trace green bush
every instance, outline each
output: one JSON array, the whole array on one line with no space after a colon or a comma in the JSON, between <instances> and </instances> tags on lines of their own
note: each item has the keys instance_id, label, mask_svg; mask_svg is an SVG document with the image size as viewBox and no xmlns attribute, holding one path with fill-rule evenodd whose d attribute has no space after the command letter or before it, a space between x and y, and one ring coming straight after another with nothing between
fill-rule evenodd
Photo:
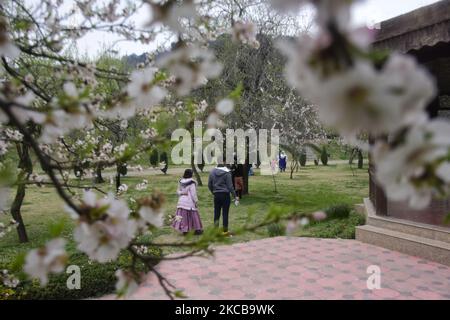
<instances>
[{"instance_id":1,"label":"green bush","mask_svg":"<svg viewBox=\"0 0 450 320\"><path fill-rule=\"evenodd\" d=\"M74 172L75 177L79 178L84 175L84 171L81 165L75 165L73 170Z\"/></svg>"},{"instance_id":2,"label":"green bush","mask_svg":"<svg viewBox=\"0 0 450 320\"><path fill-rule=\"evenodd\" d=\"M277 223L273 223L267 226L269 237L273 237L282 236L285 234L285 229L282 224Z\"/></svg>"},{"instance_id":3,"label":"green bush","mask_svg":"<svg viewBox=\"0 0 450 320\"><path fill-rule=\"evenodd\" d=\"M321 161L324 166L327 166L328 162L328 160L329 156L325 147L324 145L321 152Z\"/></svg>"},{"instance_id":4,"label":"green bush","mask_svg":"<svg viewBox=\"0 0 450 320\"><path fill-rule=\"evenodd\" d=\"M346 204L340 204L327 208L325 211L327 215L327 219L344 219L349 217L351 210L352 212L352 208L350 205Z\"/></svg>"},{"instance_id":5,"label":"green bush","mask_svg":"<svg viewBox=\"0 0 450 320\"><path fill-rule=\"evenodd\" d=\"M121 164L119 167L118 173L119 171L120 175L125 176L127 175L127 164Z\"/></svg>"},{"instance_id":6,"label":"green bush","mask_svg":"<svg viewBox=\"0 0 450 320\"><path fill-rule=\"evenodd\" d=\"M67 265L76 265L80 267L81 273L81 289L68 290L66 282L70 274L62 273L54 275L50 275L48 284L42 288L37 280L27 281L22 282L17 288L9 289L0 287L0 300L5 299L45 300L60 299L85 299L98 297L115 292L116 279L115 273L118 269L128 267L131 263L131 256L128 252L124 252L116 262L106 263L102 264L90 261L87 256L81 253L76 253L71 255ZM158 250L151 250L152 254L160 256L162 251ZM145 269L143 265L139 265L138 269L144 271Z\"/></svg>"},{"instance_id":7,"label":"green bush","mask_svg":"<svg viewBox=\"0 0 450 320\"><path fill-rule=\"evenodd\" d=\"M307 159L307 155L306 152L302 152L300 155L299 160L301 166L304 167L306 166Z\"/></svg>"},{"instance_id":8,"label":"green bush","mask_svg":"<svg viewBox=\"0 0 450 320\"><path fill-rule=\"evenodd\" d=\"M155 167L159 165L159 155L158 150L154 149L151 154L150 157L150 164L154 167Z\"/></svg>"},{"instance_id":9,"label":"green bush","mask_svg":"<svg viewBox=\"0 0 450 320\"><path fill-rule=\"evenodd\" d=\"M168 163L169 162L168 157L168 156L167 152L163 151L161 154L160 158L160 162Z\"/></svg>"},{"instance_id":10,"label":"green bush","mask_svg":"<svg viewBox=\"0 0 450 320\"><path fill-rule=\"evenodd\" d=\"M362 225L366 222L364 216L353 211L349 214L348 218L342 219L327 220L319 222L313 223L300 231L299 236L325 238L355 239L355 226Z\"/></svg>"},{"instance_id":11,"label":"green bush","mask_svg":"<svg viewBox=\"0 0 450 320\"><path fill-rule=\"evenodd\" d=\"M160 162L163 162L165 164L163 168L160 170L165 174L167 174L168 166L169 165L168 156L166 152L165 151L163 152L162 153L160 157Z\"/></svg>"}]
</instances>

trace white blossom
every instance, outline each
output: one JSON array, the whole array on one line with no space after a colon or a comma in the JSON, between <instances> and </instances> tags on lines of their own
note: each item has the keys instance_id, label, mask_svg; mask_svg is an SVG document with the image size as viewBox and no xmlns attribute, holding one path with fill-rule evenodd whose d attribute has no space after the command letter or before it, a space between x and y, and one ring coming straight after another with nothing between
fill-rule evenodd
<instances>
[{"instance_id":1,"label":"white blossom","mask_svg":"<svg viewBox=\"0 0 450 320\"><path fill-rule=\"evenodd\" d=\"M16 277L11 274L9 274L8 270L5 269L0 271L0 283L3 283L4 286L11 288L16 288L20 282Z\"/></svg>"},{"instance_id":2,"label":"white blossom","mask_svg":"<svg viewBox=\"0 0 450 320\"><path fill-rule=\"evenodd\" d=\"M10 42L10 41L6 41L8 42L0 43L0 56L5 57L7 57L13 59L17 58L20 54L20 51L17 46Z\"/></svg>"},{"instance_id":3,"label":"white blossom","mask_svg":"<svg viewBox=\"0 0 450 320\"><path fill-rule=\"evenodd\" d=\"M144 139L153 139L156 135L156 131L152 128L148 128L144 130L146 131L141 131L140 133L140 137L142 137Z\"/></svg>"},{"instance_id":4,"label":"white blossom","mask_svg":"<svg viewBox=\"0 0 450 320\"><path fill-rule=\"evenodd\" d=\"M206 100L202 100L198 105L198 112L201 113L205 112L208 107L208 102L207 104Z\"/></svg>"},{"instance_id":5,"label":"white blossom","mask_svg":"<svg viewBox=\"0 0 450 320\"><path fill-rule=\"evenodd\" d=\"M188 94L192 90L197 88L206 83L208 79L216 78L222 72L222 65L216 61L214 54L209 50L193 46L184 46L164 55L159 59L157 61L157 65L162 68L167 68L170 74L175 77L174 85L178 95L183 96Z\"/></svg>"},{"instance_id":6,"label":"white blossom","mask_svg":"<svg viewBox=\"0 0 450 320\"><path fill-rule=\"evenodd\" d=\"M151 22L148 25L150 26L156 23L162 23L166 25L175 31L179 32L183 32L184 30L180 21L182 19L192 19L197 17L197 13L195 5L193 1L184 1L180 3L173 3L169 6L162 6L158 4L150 3L152 16Z\"/></svg>"},{"instance_id":7,"label":"white blossom","mask_svg":"<svg viewBox=\"0 0 450 320\"><path fill-rule=\"evenodd\" d=\"M443 180L446 184L450 184L450 163L448 162L444 162L439 165L435 172L437 176L438 177Z\"/></svg>"},{"instance_id":8,"label":"white blossom","mask_svg":"<svg viewBox=\"0 0 450 320\"><path fill-rule=\"evenodd\" d=\"M300 219L299 222L300 226L303 226L301 227L308 225L310 222L308 218L306 217L304 217Z\"/></svg>"},{"instance_id":9,"label":"white blossom","mask_svg":"<svg viewBox=\"0 0 450 320\"><path fill-rule=\"evenodd\" d=\"M147 189L148 185L148 181L144 179L142 183L137 184L135 188L138 191L142 191Z\"/></svg>"},{"instance_id":10,"label":"white blossom","mask_svg":"<svg viewBox=\"0 0 450 320\"><path fill-rule=\"evenodd\" d=\"M289 41L278 41L277 46L282 53L287 57L287 62L285 66L285 77L289 84L298 90L307 97L309 92L315 92L319 90L320 86L320 82L319 78L309 65L309 59L318 51L328 46L330 42L330 39L328 35L323 33L314 38L309 35L301 35L295 42Z\"/></svg>"},{"instance_id":11,"label":"white blossom","mask_svg":"<svg viewBox=\"0 0 450 320\"><path fill-rule=\"evenodd\" d=\"M138 212L140 216L143 220L144 221L158 228L163 226L164 219L164 215L162 210L158 209L155 209L150 206L146 205L142 205Z\"/></svg>"},{"instance_id":12,"label":"white blossom","mask_svg":"<svg viewBox=\"0 0 450 320\"><path fill-rule=\"evenodd\" d=\"M39 278L41 285L46 285L48 281L48 273L59 273L63 271L67 260L67 255L64 248L66 243L65 239L59 238L50 241L43 247L38 249L34 249L28 252L25 261L24 270L31 278Z\"/></svg>"},{"instance_id":13,"label":"white blossom","mask_svg":"<svg viewBox=\"0 0 450 320\"><path fill-rule=\"evenodd\" d=\"M426 118L424 110L428 104L436 94L435 84L430 74L422 67L418 66L413 57L397 54L392 54L381 72L381 81L385 84L391 107L397 111L398 115L394 121L397 121L397 126L410 125L421 122Z\"/></svg>"},{"instance_id":14,"label":"white blossom","mask_svg":"<svg viewBox=\"0 0 450 320\"><path fill-rule=\"evenodd\" d=\"M233 100L226 98L221 100L217 103L216 110L219 114L226 115L230 114L232 112L234 108L234 104Z\"/></svg>"},{"instance_id":15,"label":"white blossom","mask_svg":"<svg viewBox=\"0 0 450 320\"><path fill-rule=\"evenodd\" d=\"M123 129L127 129L128 125L128 121L125 119L121 121L120 124L120 128Z\"/></svg>"},{"instance_id":16,"label":"white blossom","mask_svg":"<svg viewBox=\"0 0 450 320\"><path fill-rule=\"evenodd\" d=\"M349 70L330 77L323 81L322 85L309 94L319 107L319 117L326 124L336 128L344 135L353 136L363 131L373 134L377 134L394 132L406 125L426 121L425 105L434 96L433 85L429 77L426 77L422 71L416 68L408 69L406 74L397 69L397 76L386 76L383 69L382 73L377 72L371 64L359 61ZM416 81L407 81L409 75L416 77Z\"/></svg>"},{"instance_id":17,"label":"white blossom","mask_svg":"<svg viewBox=\"0 0 450 320\"><path fill-rule=\"evenodd\" d=\"M8 142L1 140L0 141L0 156L2 156L6 154L10 145L9 144Z\"/></svg>"},{"instance_id":18,"label":"white blossom","mask_svg":"<svg viewBox=\"0 0 450 320\"><path fill-rule=\"evenodd\" d=\"M333 23L342 30L348 29L350 21L350 12L351 4L359 0L271 0L272 6L277 9L286 12L297 10L305 5L310 4L315 7L316 15L315 19L317 24L322 27L326 27L328 24Z\"/></svg>"},{"instance_id":19,"label":"white blossom","mask_svg":"<svg viewBox=\"0 0 450 320\"><path fill-rule=\"evenodd\" d=\"M0 57L5 57L13 59L17 58L20 54L20 51L18 47L11 41L11 37L8 33L8 27L6 22L4 18L0 16Z\"/></svg>"},{"instance_id":20,"label":"white blossom","mask_svg":"<svg viewBox=\"0 0 450 320\"><path fill-rule=\"evenodd\" d=\"M385 89L385 84L374 68L370 64L363 62L359 62L352 68L345 72L336 75L326 80L313 94L313 98L319 107L319 117L325 124L330 125L338 129L343 135L354 135L364 130L371 133L379 133L389 131L397 127L399 115L396 106L393 106L391 97Z\"/></svg>"},{"instance_id":21,"label":"white blossom","mask_svg":"<svg viewBox=\"0 0 450 320\"><path fill-rule=\"evenodd\" d=\"M131 80L127 87L127 92L129 96L133 99L132 103L137 109L142 108L151 108L163 100L166 95L166 90L158 86L153 84L154 79L157 69L155 68L148 68L140 70L135 70L131 75Z\"/></svg>"},{"instance_id":22,"label":"white blossom","mask_svg":"<svg viewBox=\"0 0 450 320\"><path fill-rule=\"evenodd\" d=\"M66 82L65 84L64 82L63 89L64 93L69 97L77 99L79 95L78 90L73 82Z\"/></svg>"},{"instance_id":23,"label":"white blossom","mask_svg":"<svg viewBox=\"0 0 450 320\"><path fill-rule=\"evenodd\" d=\"M231 31L232 37L234 41L243 42L241 43L248 44L257 49L258 49L260 45L256 38L257 33L257 29L255 24L251 22L236 21L234 24Z\"/></svg>"},{"instance_id":24,"label":"white blossom","mask_svg":"<svg viewBox=\"0 0 450 320\"><path fill-rule=\"evenodd\" d=\"M312 1L316 8L316 20L318 24L322 27L327 27L330 23L334 23L340 30L347 30L349 27L351 19L351 5L358 0L314 0Z\"/></svg>"},{"instance_id":25,"label":"white blossom","mask_svg":"<svg viewBox=\"0 0 450 320\"><path fill-rule=\"evenodd\" d=\"M121 184L118 189L118 193L120 194L124 193L128 191L128 186L125 184Z\"/></svg>"},{"instance_id":26,"label":"white blossom","mask_svg":"<svg viewBox=\"0 0 450 320\"><path fill-rule=\"evenodd\" d=\"M411 128L407 133L402 143L394 147L389 147L387 144L379 142L371 152L377 165L376 177L379 182L384 188L388 197L395 201L407 201L411 207L419 209L425 208L430 202L434 194L438 196L441 192L433 180L428 180L432 175L436 175L446 183L448 178L448 166L445 162L439 166L435 173L433 164L440 161L448 156L450 144L450 123L444 120L434 120L427 123L418 125ZM444 191L448 191L448 186L443 185Z\"/></svg>"},{"instance_id":27,"label":"white blossom","mask_svg":"<svg viewBox=\"0 0 450 320\"><path fill-rule=\"evenodd\" d=\"M312 213L312 218L316 221L321 221L326 219L327 218L327 214L323 211L317 211Z\"/></svg>"},{"instance_id":28,"label":"white blossom","mask_svg":"<svg viewBox=\"0 0 450 320\"><path fill-rule=\"evenodd\" d=\"M116 290L117 293L119 297L128 297L135 293L139 287L139 286L132 273L118 269L115 274L117 278L117 281L115 286Z\"/></svg>"},{"instance_id":29,"label":"white blossom","mask_svg":"<svg viewBox=\"0 0 450 320\"><path fill-rule=\"evenodd\" d=\"M137 227L136 222L129 218L130 211L125 202L121 200L116 200L111 193L105 198L97 200L95 195L91 190L84 193L83 201L83 205L89 209L104 210L104 214L100 217L91 218L86 221L80 216L78 224L74 232L74 237L77 243L77 248L88 255L91 259L103 263L116 259L121 250L127 247L129 243L134 237Z\"/></svg>"},{"instance_id":30,"label":"white blossom","mask_svg":"<svg viewBox=\"0 0 450 320\"><path fill-rule=\"evenodd\" d=\"M54 143L58 138L71 131L71 130L92 127L91 116L84 109L80 109L78 113L67 113L66 111L59 109L52 111L45 121L40 139L41 142L49 144Z\"/></svg>"}]
</instances>

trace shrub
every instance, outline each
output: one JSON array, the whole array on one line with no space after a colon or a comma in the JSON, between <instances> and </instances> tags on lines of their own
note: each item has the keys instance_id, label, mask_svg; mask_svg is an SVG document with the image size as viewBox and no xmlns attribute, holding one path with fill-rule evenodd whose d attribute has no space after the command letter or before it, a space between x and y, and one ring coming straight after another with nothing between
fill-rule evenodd
<instances>
[{"instance_id":1,"label":"shrub","mask_svg":"<svg viewBox=\"0 0 450 320\"><path fill-rule=\"evenodd\" d=\"M81 165L75 165L73 170L74 172L75 177L79 178L83 176L84 175L84 171Z\"/></svg>"},{"instance_id":2,"label":"shrub","mask_svg":"<svg viewBox=\"0 0 450 320\"><path fill-rule=\"evenodd\" d=\"M329 156L325 147L325 145L322 149L321 154L321 161L324 166L327 166L328 162L328 158Z\"/></svg>"},{"instance_id":3,"label":"shrub","mask_svg":"<svg viewBox=\"0 0 450 320\"><path fill-rule=\"evenodd\" d=\"M124 252L116 262L106 263L102 264L90 261L87 256L81 253L76 253L71 255L67 265L76 265L80 267L81 273L81 289L68 290L66 282L70 275L64 272L56 275L50 275L49 282L45 287L41 287L38 281L27 281L22 283L16 288L12 289L0 288L0 299L23 299L27 300L31 299L36 300L65 299L83 299L99 297L108 294L113 293L115 289L116 278L115 273L118 269L128 267L131 263L131 256L128 252ZM158 249L151 249L150 252L156 256L160 256L162 252ZM143 265L138 265L139 270L145 270Z\"/></svg>"},{"instance_id":4,"label":"shrub","mask_svg":"<svg viewBox=\"0 0 450 320\"><path fill-rule=\"evenodd\" d=\"M273 223L267 226L269 237L273 237L282 236L285 234L285 228L279 223Z\"/></svg>"},{"instance_id":5,"label":"shrub","mask_svg":"<svg viewBox=\"0 0 450 320\"><path fill-rule=\"evenodd\" d=\"M299 160L300 164L302 167L306 166L307 158L306 152L302 151L302 153L300 155Z\"/></svg>"},{"instance_id":6,"label":"shrub","mask_svg":"<svg viewBox=\"0 0 450 320\"><path fill-rule=\"evenodd\" d=\"M345 204L340 204L338 205L332 206L326 209L325 211L327 215L327 219L341 219L348 218L352 209L351 205Z\"/></svg>"},{"instance_id":7,"label":"shrub","mask_svg":"<svg viewBox=\"0 0 450 320\"><path fill-rule=\"evenodd\" d=\"M151 163L152 167L154 167L158 166L159 162L159 155L158 150L154 149L150 155L150 165Z\"/></svg>"},{"instance_id":8,"label":"shrub","mask_svg":"<svg viewBox=\"0 0 450 320\"><path fill-rule=\"evenodd\" d=\"M119 167L119 171L118 169L119 174L123 175L121 176L126 176L127 174L127 164L121 164Z\"/></svg>"},{"instance_id":9,"label":"shrub","mask_svg":"<svg viewBox=\"0 0 450 320\"><path fill-rule=\"evenodd\" d=\"M355 227L359 225L363 225L365 222L365 217L353 211L349 214L348 218L343 219L329 220L314 223L306 227L300 232L300 236L323 238L330 238L351 239L355 239Z\"/></svg>"},{"instance_id":10,"label":"shrub","mask_svg":"<svg viewBox=\"0 0 450 320\"><path fill-rule=\"evenodd\" d=\"M168 166L169 165L168 156L166 152L165 151L163 152L162 153L160 157L160 162L162 162L164 163L164 167L160 170L165 174L167 174Z\"/></svg>"},{"instance_id":11,"label":"shrub","mask_svg":"<svg viewBox=\"0 0 450 320\"><path fill-rule=\"evenodd\" d=\"M160 158L160 162L163 162L168 164L168 156L167 152L163 151L161 154Z\"/></svg>"}]
</instances>

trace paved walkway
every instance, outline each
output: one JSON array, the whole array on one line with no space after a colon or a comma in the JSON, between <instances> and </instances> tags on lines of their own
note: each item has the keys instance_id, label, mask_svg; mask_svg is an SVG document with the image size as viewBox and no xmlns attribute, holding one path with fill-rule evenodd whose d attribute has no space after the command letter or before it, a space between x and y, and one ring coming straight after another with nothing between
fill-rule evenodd
<instances>
[{"instance_id":1,"label":"paved walkway","mask_svg":"<svg viewBox=\"0 0 450 320\"><path fill-rule=\"evenodd\" d=\"M163 261L157 268L191 299L377 299L450 299L450 267L352 240L276 237L228 246L217 247L215 259L195 257L182 260ZM133 299L167 299L155 276L151 274L147 280L135 294ZM367 268L372 265L378 265L381 270L381 289L368 290L366 285L368 279Z\"/></svg>"}]
</instances>

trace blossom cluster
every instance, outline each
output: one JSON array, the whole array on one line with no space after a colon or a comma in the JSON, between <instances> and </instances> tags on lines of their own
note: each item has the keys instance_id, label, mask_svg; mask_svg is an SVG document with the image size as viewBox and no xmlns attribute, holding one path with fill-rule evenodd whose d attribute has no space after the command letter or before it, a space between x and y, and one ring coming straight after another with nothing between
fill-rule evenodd
<instances>
[{"instance_id":1,"label":"blossom cluster","mask_svg":"<svg viewBox=\"0 0 450 320\"><path fill-rule=\"evenodd\" d=\"M17 228L18 224L14 219L10 219L12 220L7 224L0 222L0 238L4 237L7 233L11 232L14 228Z\"/></svg>"},{"instance_id":2,"label":"blossom cluster","mask_svg":"<svg viewBox=\"0 0 450 320\"><path fill-rule=\"evenodd\" d=\"M363 132L368 134L378 142L370 150L377 166L376 178L386 191L387 196L394 200L404 200L416 208L423 208L429 204L433 196L444 195L448 192L449 161L449 141L447 133L450 128L450 123L440 120L429 119L426 108L436 94L435 83L430 74L411 57L399 54L393 54L380 61L375 59L370 44L373 40L374 30L351 28L349 17L353 0L307 0L303 1L273 1L274 6L283 10L309 3L316 8L317 34L300 36L295 42L284 41L278 45L287 57L286 78L302 95L317 104L319 118L324 124L334 128L343 136L351 140ZM388 136L388 140L380 138Z\"/></svg>"},{"instance_id":3,"label":"blossom cluster","mask_svg":"<svg viewBox=\"0 0 450 320\"><path fill-rule=\"evenodd\" d=\"M0 284L1 284L6 287L13 288L17 287L19 285L20 281L14 275L10 274L8 270L4 269L5 270L0 270Z\"/></svg>"},{"instance_id":4,"label":"blossom cluster","mask_svg":"<svg viewBox=\"0 0 450 320\"><path fill-rule=\"evenodd\" d=\"M42 286L48 284L48 273L60 273L64 270L67 259L67 255L65 249L66 240L61 238L57 238L51 240L43 247L29 251L26 257L24 268L24 270L30 277L39 279Z\"/></svg>"},{"instance_id":5,"label":"blossom cluster","mask_svg":"<svg viewBox=\"0 0 450 320\"><path fill-rule=\"evenodd\" d=\"M257 33L257 29L254 23L250 22L236 21L238 22L235 22L231 31L233 40L236 41L242 42L243 44L247 44L251 46L256 49L258 49L260 45L260 44L256 38Z\"/></svg>"}]
</instances>

